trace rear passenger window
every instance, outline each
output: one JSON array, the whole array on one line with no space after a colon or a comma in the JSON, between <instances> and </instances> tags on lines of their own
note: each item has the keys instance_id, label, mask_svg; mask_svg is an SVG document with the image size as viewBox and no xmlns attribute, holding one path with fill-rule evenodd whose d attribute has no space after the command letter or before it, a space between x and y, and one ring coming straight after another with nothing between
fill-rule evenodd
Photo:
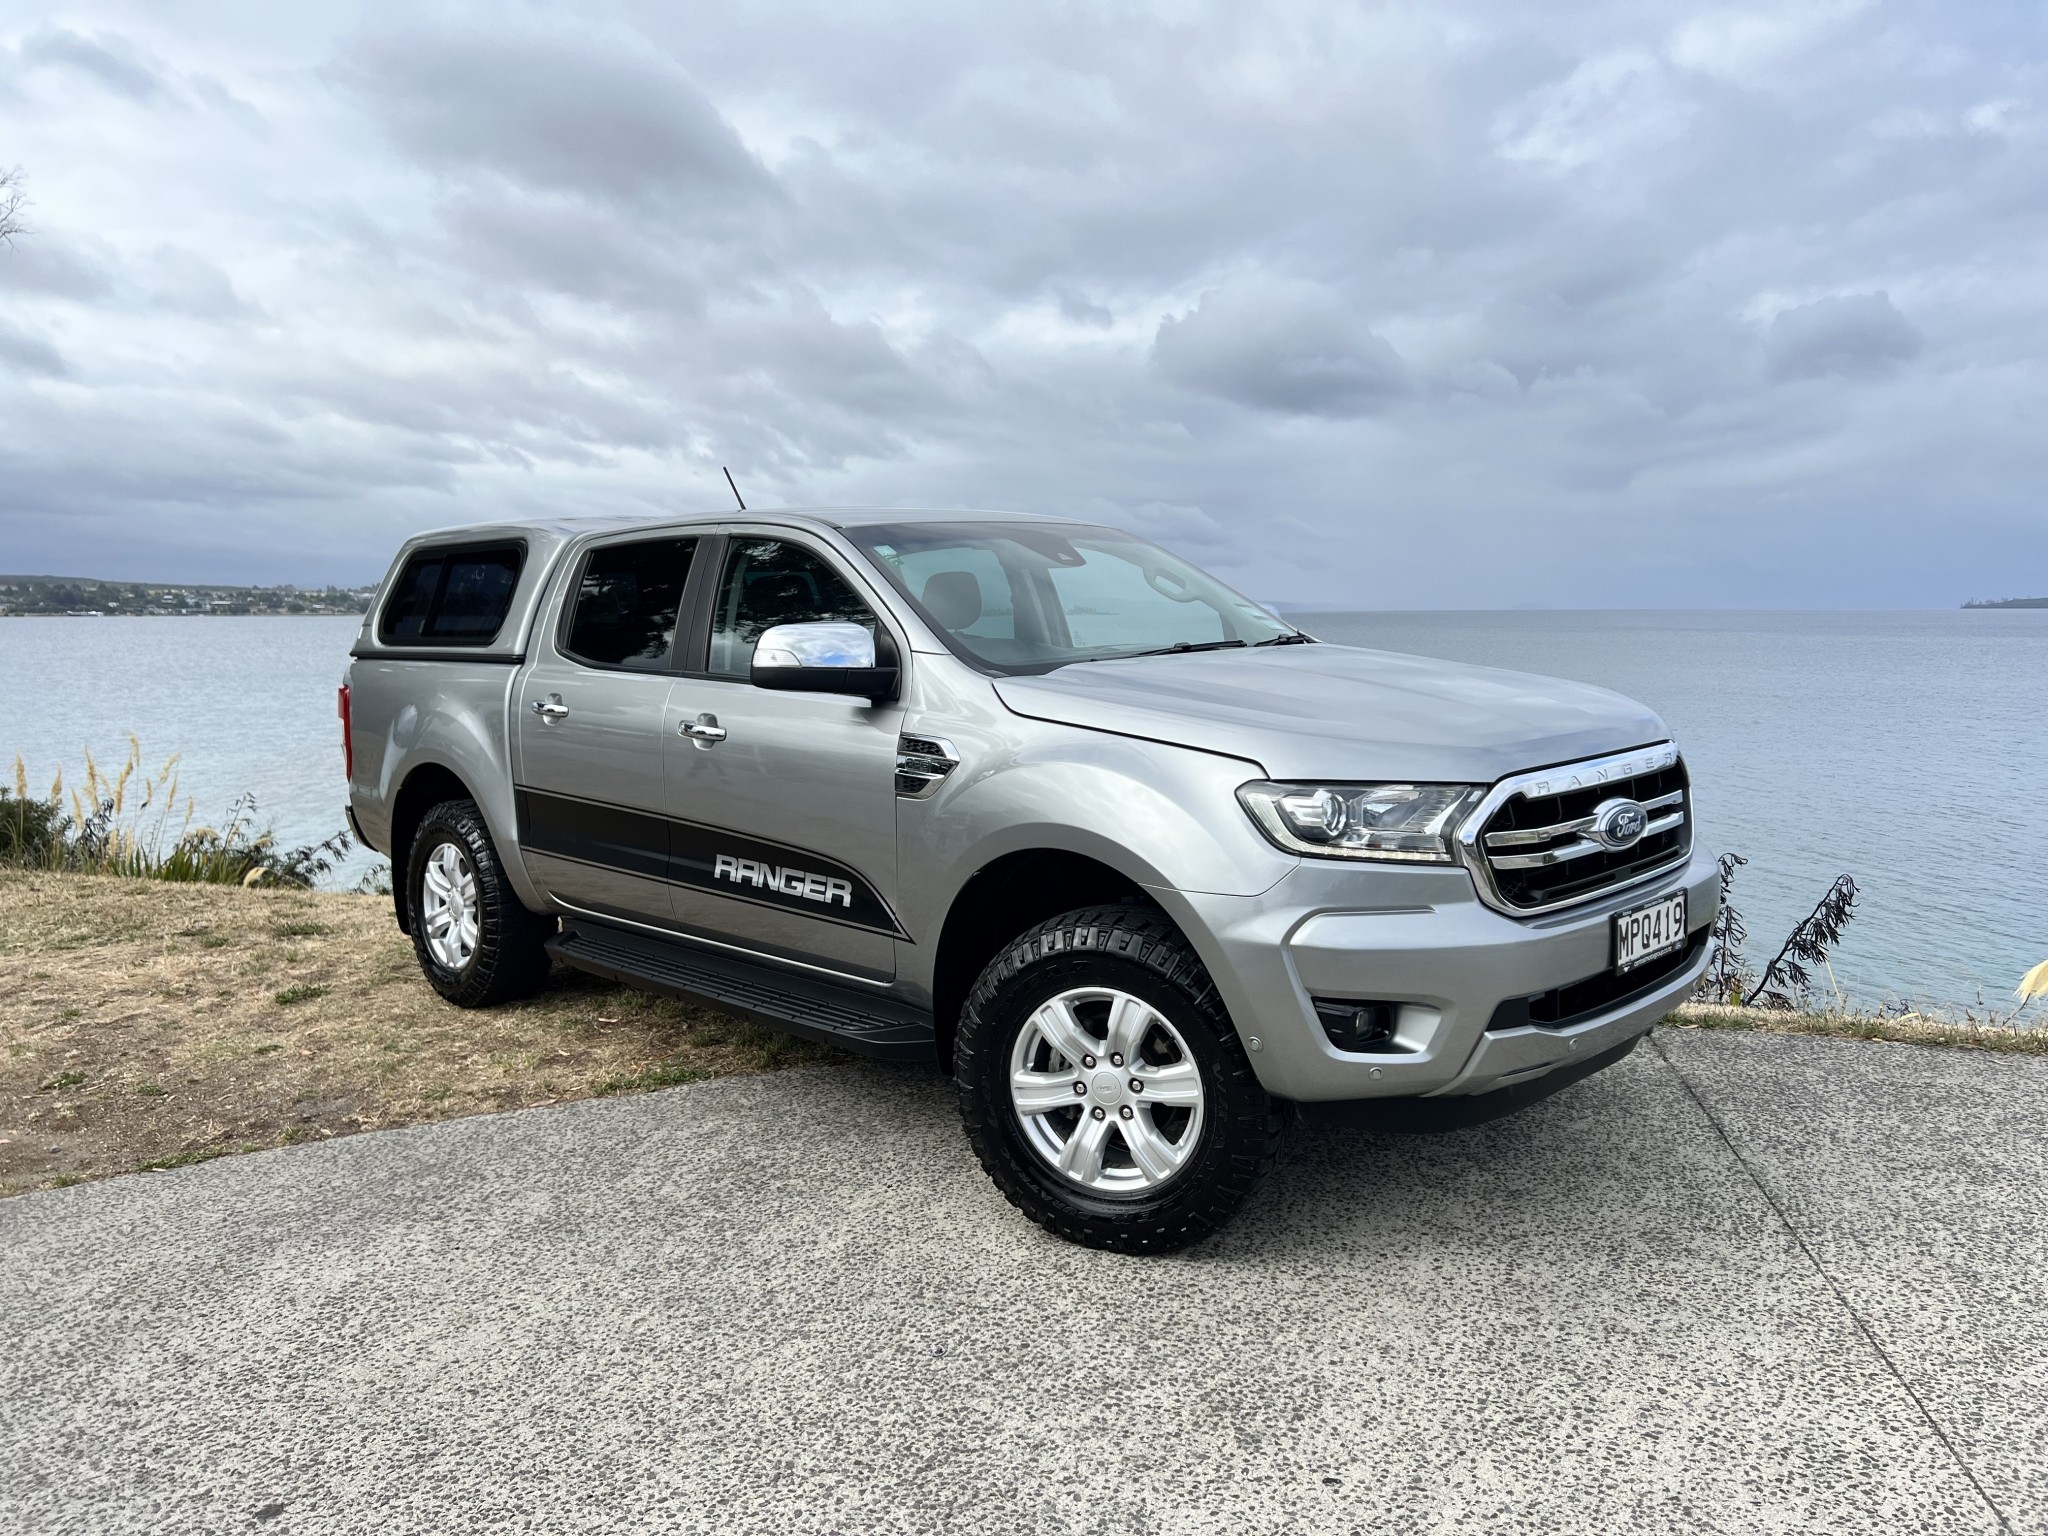
<instances>
[{"instance_id":1,"label":"rear passenger window","mask_svg":"<svg viewBox=\"0 0 2048 1536\"><path fill-rule=\"evenodd\" d=\"M477 548L424 550L415 554L404 567L380 618L379 634L382 643L394 645L486 645L495 640L507 616L523 562L524 548L516 544Z\"/></svg>"},{"instance_id":2,"label":"rear passenger window","mask_svg":"<svg viewBox=\"0 0 2048 1536\"><path fill-rule=\"evenodd\" d=\"M588 664L639 671L660 672L668 666L686 581L697 541L692 538L668 538L600 547L586 555L562 647L565 653Z\"/></svg>"}]
</instances>

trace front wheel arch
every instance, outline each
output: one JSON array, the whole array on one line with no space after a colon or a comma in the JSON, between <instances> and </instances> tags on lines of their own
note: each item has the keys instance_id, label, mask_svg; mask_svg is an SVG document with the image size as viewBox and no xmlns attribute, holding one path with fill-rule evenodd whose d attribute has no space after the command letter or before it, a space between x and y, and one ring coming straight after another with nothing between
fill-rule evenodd
<instances>
[{"instance_id":1,"label":"front wheel arch","mask_svg":"<svg viewBox=\"0 0 2048 1536\"><path fill-rule=\"evenodd\" d=\"M1148 908L1170 922L1137 881L1095 858L1065 850L1042 848L1008 853L982 866L955 892L941 927L931 984L938 1064L948 1071L961 1010L982 969L1010 942L1047 919L1084 907L1115 905Z\"/></svg>"}]
</instances>

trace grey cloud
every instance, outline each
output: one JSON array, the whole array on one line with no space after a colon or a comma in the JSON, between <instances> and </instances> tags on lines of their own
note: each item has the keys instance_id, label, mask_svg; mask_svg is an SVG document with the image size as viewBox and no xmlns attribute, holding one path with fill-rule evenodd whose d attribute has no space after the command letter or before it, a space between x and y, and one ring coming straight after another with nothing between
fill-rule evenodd
<instances>
[{"instance_id":1,"label":"grey cloud","mask_svg":"<svg viewBox=\"0 0 2048 1536\"><path fill-rule=\"evenodd\" d=\"M51 344L42 338L29 334L0 321L0 365L28 374L54 378L64 377L70 372L63 359Z\"/></svg>"},{"instance_id":2,"label":"grey cloud","mask_svg":"<svg viewBox=\"0 0 2048 1536\"><path fill-rule=\"evenodd\" d=\"M1397 352L1382 338L1372 333L1337 295L1305 283L1267 282L1229 286L1205 292L1189 312L1161 320L1153 346L1152 359L1160 373L1177 384L1266 411L1340 417L1364 414L1409 390L1408 370Z\"/></svg>"},{"instance_id":3,"label":"grey cloud","mask_svg":"<svg viewBox=\"0 0 2048 1536\"><path fill-rule=\"evenodd\" d=\"M1878 292L1826 298L1780 312L1773 320L1766 342L1767 372L1776 380L1807 379L1832 375L1848 378L1878 377L1920 354L1923 337L1894 306L1887 292Z\"/></svg>"},{"instance_id":4,"label":"grey cloud","mask_svg":"<svg viewBox=\"0 0 2048 1536\"><path fill-rule=\"evenodd\" d=\"M87 76L109 90L138 103L150 103L165 90L158 76L143 63L131 46L124 39L89 37L66 30L48 30L28 36L19 46L19 59L26 68L62 67Z\"/></svg>"},{"instance_id":5,"label":"grey cloud","mask_svg":"<svg viewBox=\"0 0 2048 1536\"><path fill-rule=\"evenodd\" d=\"M36 294L76 301L91 301L111 296L115 287L104 267L61 238L37 230L0 248L0 293Z\"/></svg>"},{"instance_id":6,"label":"grey cloud","mask_svg":"<svg viewBox=\"0 0 2048 1536\"><path fill-rule=\"evenodd\" d=\"M250 308L237 292L231 279L220 267L189 250L165 244L150 254L148 278L151 300L165 309L201 318L224 319L246 315Z\"/></svg>"},{"instance_id":7,"label":"grey cloud","mask_svg":"<svg viewBox=\"0 0 2048 1536\"><path fill-rule=\"evenodd\" d=\"M2047 472L2048 340L2036 305L2044 47L2024 6L1996 0L1970 13L1833 8L1822 32L1762 28L1702 0L1648 13L1582 0L1538 10L1481 0L1417 9L1300 3L891 10L792 0L696 8L617 0L566 10L467 0L406 31L323 6L181 10L74 0L72 28L164 82L147 100L117 95L0 31L11 163L34 175L37 232L0 260L0 293L19 355L0 363L0 544L43 568L89 569L115 551L204 550L208 576L369 577L397 535L424 525L522 512L726 505L718 464L732 463L751 501L1004 505L1122 523L1189 550L1255 596L1403 604L1516 602L1549 587L1590 602L1934 602L1998 584L1964 569L1990 549L2048 559L2033 489ZM1501 552L1445 589L1406 577L1472 545ZM1835 558L1760 564L1744 553L1768 537ZM1773 387L1781 379L1877 374L1885 390ZM1940 570L1911 530L1936 515L1946 529ZM1771 316L1779 294L1857 294ZM1870 294L1879 271L1913 314ZM1589 569L1573 550L1635 551Z\"/></svg>"},{"instance_id":8,"label":"grey cloud","mask_svg":"<svg viewBox=\"0 0 2048 1536\"><path fill-rule=\"evenodd\" d=\"M491 170L516 182L560 192L635 200L726 199L767 191L771 181L726 121L676 63L651 51L573 33L548 36L490 29L478 36L429 31L366 40L338 73L384 122L403 147L437 168Z\"/></svg>"}]
</instances>

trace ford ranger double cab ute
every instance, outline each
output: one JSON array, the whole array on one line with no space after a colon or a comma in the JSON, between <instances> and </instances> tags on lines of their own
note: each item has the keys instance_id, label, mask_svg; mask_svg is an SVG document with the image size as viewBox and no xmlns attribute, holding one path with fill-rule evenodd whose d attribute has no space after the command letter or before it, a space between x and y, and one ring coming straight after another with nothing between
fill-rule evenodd
<instances>
[{"instance_id":1,"label":"ford ranger double cab ute","mask_svg":"<svg viewBox=\"0 0 2048 1536\"><path fill-rule=\"evenodd\" d=\"M934 1062L952 1076L972 1150L1011 1203L1054 1234L1101 1248L1158 1252L1195 1242L1231 1217L1276 1159L1282 1131L1303 1110L1409 1129L1475 1122L1523 1105L1621 1058L1702 974L1718 892L1714 865L1696 852L1687 766L1653 712L1599 687L1319 642L1162 548L1106 526L987 512L810 510L703 517L489 525L434 532L403 545L365 620L342 693L353 827L393 861L395 909L429 983L453 1005L485 1008L535 991L556 961L881 1057Z\"/></svg>"}]
</instances>

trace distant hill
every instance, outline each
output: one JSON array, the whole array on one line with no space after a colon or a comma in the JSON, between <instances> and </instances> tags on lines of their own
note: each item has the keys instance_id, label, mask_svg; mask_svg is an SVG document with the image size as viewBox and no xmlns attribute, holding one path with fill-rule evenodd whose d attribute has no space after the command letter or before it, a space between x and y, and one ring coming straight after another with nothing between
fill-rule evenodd
<instances>
[{"instance_id":1,"label":"distant hill","mask_svg":"<svg viewBox=\"0 0 2048 1536\"><path fill-rule=\"evenodd\" d=\"M64 615L200 615L297 614L330 615L366 612L375 588L246 587L211 584L114 582L89 578L0 575L0 616Z\"/></svg>"},{"instance_id":2,"label":"distant hill","mask_svg":"<svg viewBox=\"0 0 2048 1536\"><path fill-rule=\"evenodd\" d=\"M2048 597L1971 600L1962 605L1964 609L2048 609Z\"/></svg>"}]
</instances>

